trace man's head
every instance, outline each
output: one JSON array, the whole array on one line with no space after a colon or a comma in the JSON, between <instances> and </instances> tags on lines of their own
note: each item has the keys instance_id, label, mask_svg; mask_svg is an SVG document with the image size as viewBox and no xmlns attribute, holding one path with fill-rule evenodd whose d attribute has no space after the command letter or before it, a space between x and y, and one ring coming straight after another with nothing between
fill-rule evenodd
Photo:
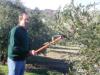
<instances>
[{"instance_id":1,"label":"man's head","mask_svg":"<svg viewBox=\"0 0 100 75\"><path fill-rule=\"evenodd\" d=\"M22 12L19 16L19 25L25 28L26 30L28 28L29 18L28 14L26 12Z\"/></svg>"}]
</instances>

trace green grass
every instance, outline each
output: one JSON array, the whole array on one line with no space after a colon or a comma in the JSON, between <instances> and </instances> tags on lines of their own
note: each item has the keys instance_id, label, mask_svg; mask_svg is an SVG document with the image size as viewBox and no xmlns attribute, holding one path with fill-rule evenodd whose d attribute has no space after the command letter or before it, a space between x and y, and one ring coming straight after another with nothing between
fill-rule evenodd
<instances>
[{"instance_id":1,"label":"green grass","mask_svg":"<svg viewBox=\"0 0 100 75\"><path fill-rule=\"evenodd\" d=\"M25 72L25 74L23 75L61 75L61 73L48 71L46 70L35 70L32 72ZM8 75L8 69L7 65L0 65L0 75Z\"/></svg>"},{"instance_id":2,"label":"green grass","mask_svg":"<svg viewBox=\"0 0 100 75\"><path fill-rule=\"evenodd\" d=\"M3 74L3 75L7 75L8 73L8 69L7 65L0 65L0 75ZM38 75L40 74L33 73L25 72L25 75Z\"/></svg>"}]
</instances>

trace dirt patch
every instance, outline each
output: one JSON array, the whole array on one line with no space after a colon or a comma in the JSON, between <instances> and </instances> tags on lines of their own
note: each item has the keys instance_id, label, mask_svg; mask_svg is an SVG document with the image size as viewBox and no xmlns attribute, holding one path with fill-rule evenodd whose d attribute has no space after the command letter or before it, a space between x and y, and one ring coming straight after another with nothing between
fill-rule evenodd
<instances>
[{"instance_id":1,"label":"dirt patch","mask_svg":"<svg viewBox=\"0 0 100 75\"><path fill-rule=\"evenodd\" d=\"M72 60L81 60L83 58L81 57L83 56L74 54L61 52L55 52L51 51L47 53L47 57L54 58L55 59L59 59Z\"/></svg>"}]
</instances>

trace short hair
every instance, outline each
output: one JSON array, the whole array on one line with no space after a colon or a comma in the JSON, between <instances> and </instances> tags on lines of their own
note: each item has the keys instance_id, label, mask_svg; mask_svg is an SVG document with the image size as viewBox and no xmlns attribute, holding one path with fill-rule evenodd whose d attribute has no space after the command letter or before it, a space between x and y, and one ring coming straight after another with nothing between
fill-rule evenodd
<instances>
[{"instance_id":1,"label":"short hair","mask_svg":"<svg viewBox=\"0 0 100 75\"><path fill-rule=\"evenodd\" d=\"M23 17L23 14L27 14L27 12L23 11L21 12L20 13L18 19L19 23L22 19Z\"/></svg>"}]
</instances>

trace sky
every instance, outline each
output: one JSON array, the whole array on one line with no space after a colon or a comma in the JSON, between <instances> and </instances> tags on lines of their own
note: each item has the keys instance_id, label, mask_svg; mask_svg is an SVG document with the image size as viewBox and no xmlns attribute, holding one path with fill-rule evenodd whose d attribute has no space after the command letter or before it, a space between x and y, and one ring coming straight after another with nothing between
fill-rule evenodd
<instances>
[{"instance_id":1,"label":"sky","mask_svg":"<svg viewBox=\"0 0 100 75\"><path fill-rule=\"evenodd\" d=\"M22 3L27 7L33 9L37 7L42 10L45 9L51 9L55 10L59 8L60 7L64 7L66 3L67 5L70 4L71 0L21 0ZM95 2L95 3L99 2L99 4L95 7L98 9L100 9L100 0L73 0L75 1L75 5L78 5L80 2L82 5L86 5L91 3L91 4Z\"/></svg>"}]
</instances>

